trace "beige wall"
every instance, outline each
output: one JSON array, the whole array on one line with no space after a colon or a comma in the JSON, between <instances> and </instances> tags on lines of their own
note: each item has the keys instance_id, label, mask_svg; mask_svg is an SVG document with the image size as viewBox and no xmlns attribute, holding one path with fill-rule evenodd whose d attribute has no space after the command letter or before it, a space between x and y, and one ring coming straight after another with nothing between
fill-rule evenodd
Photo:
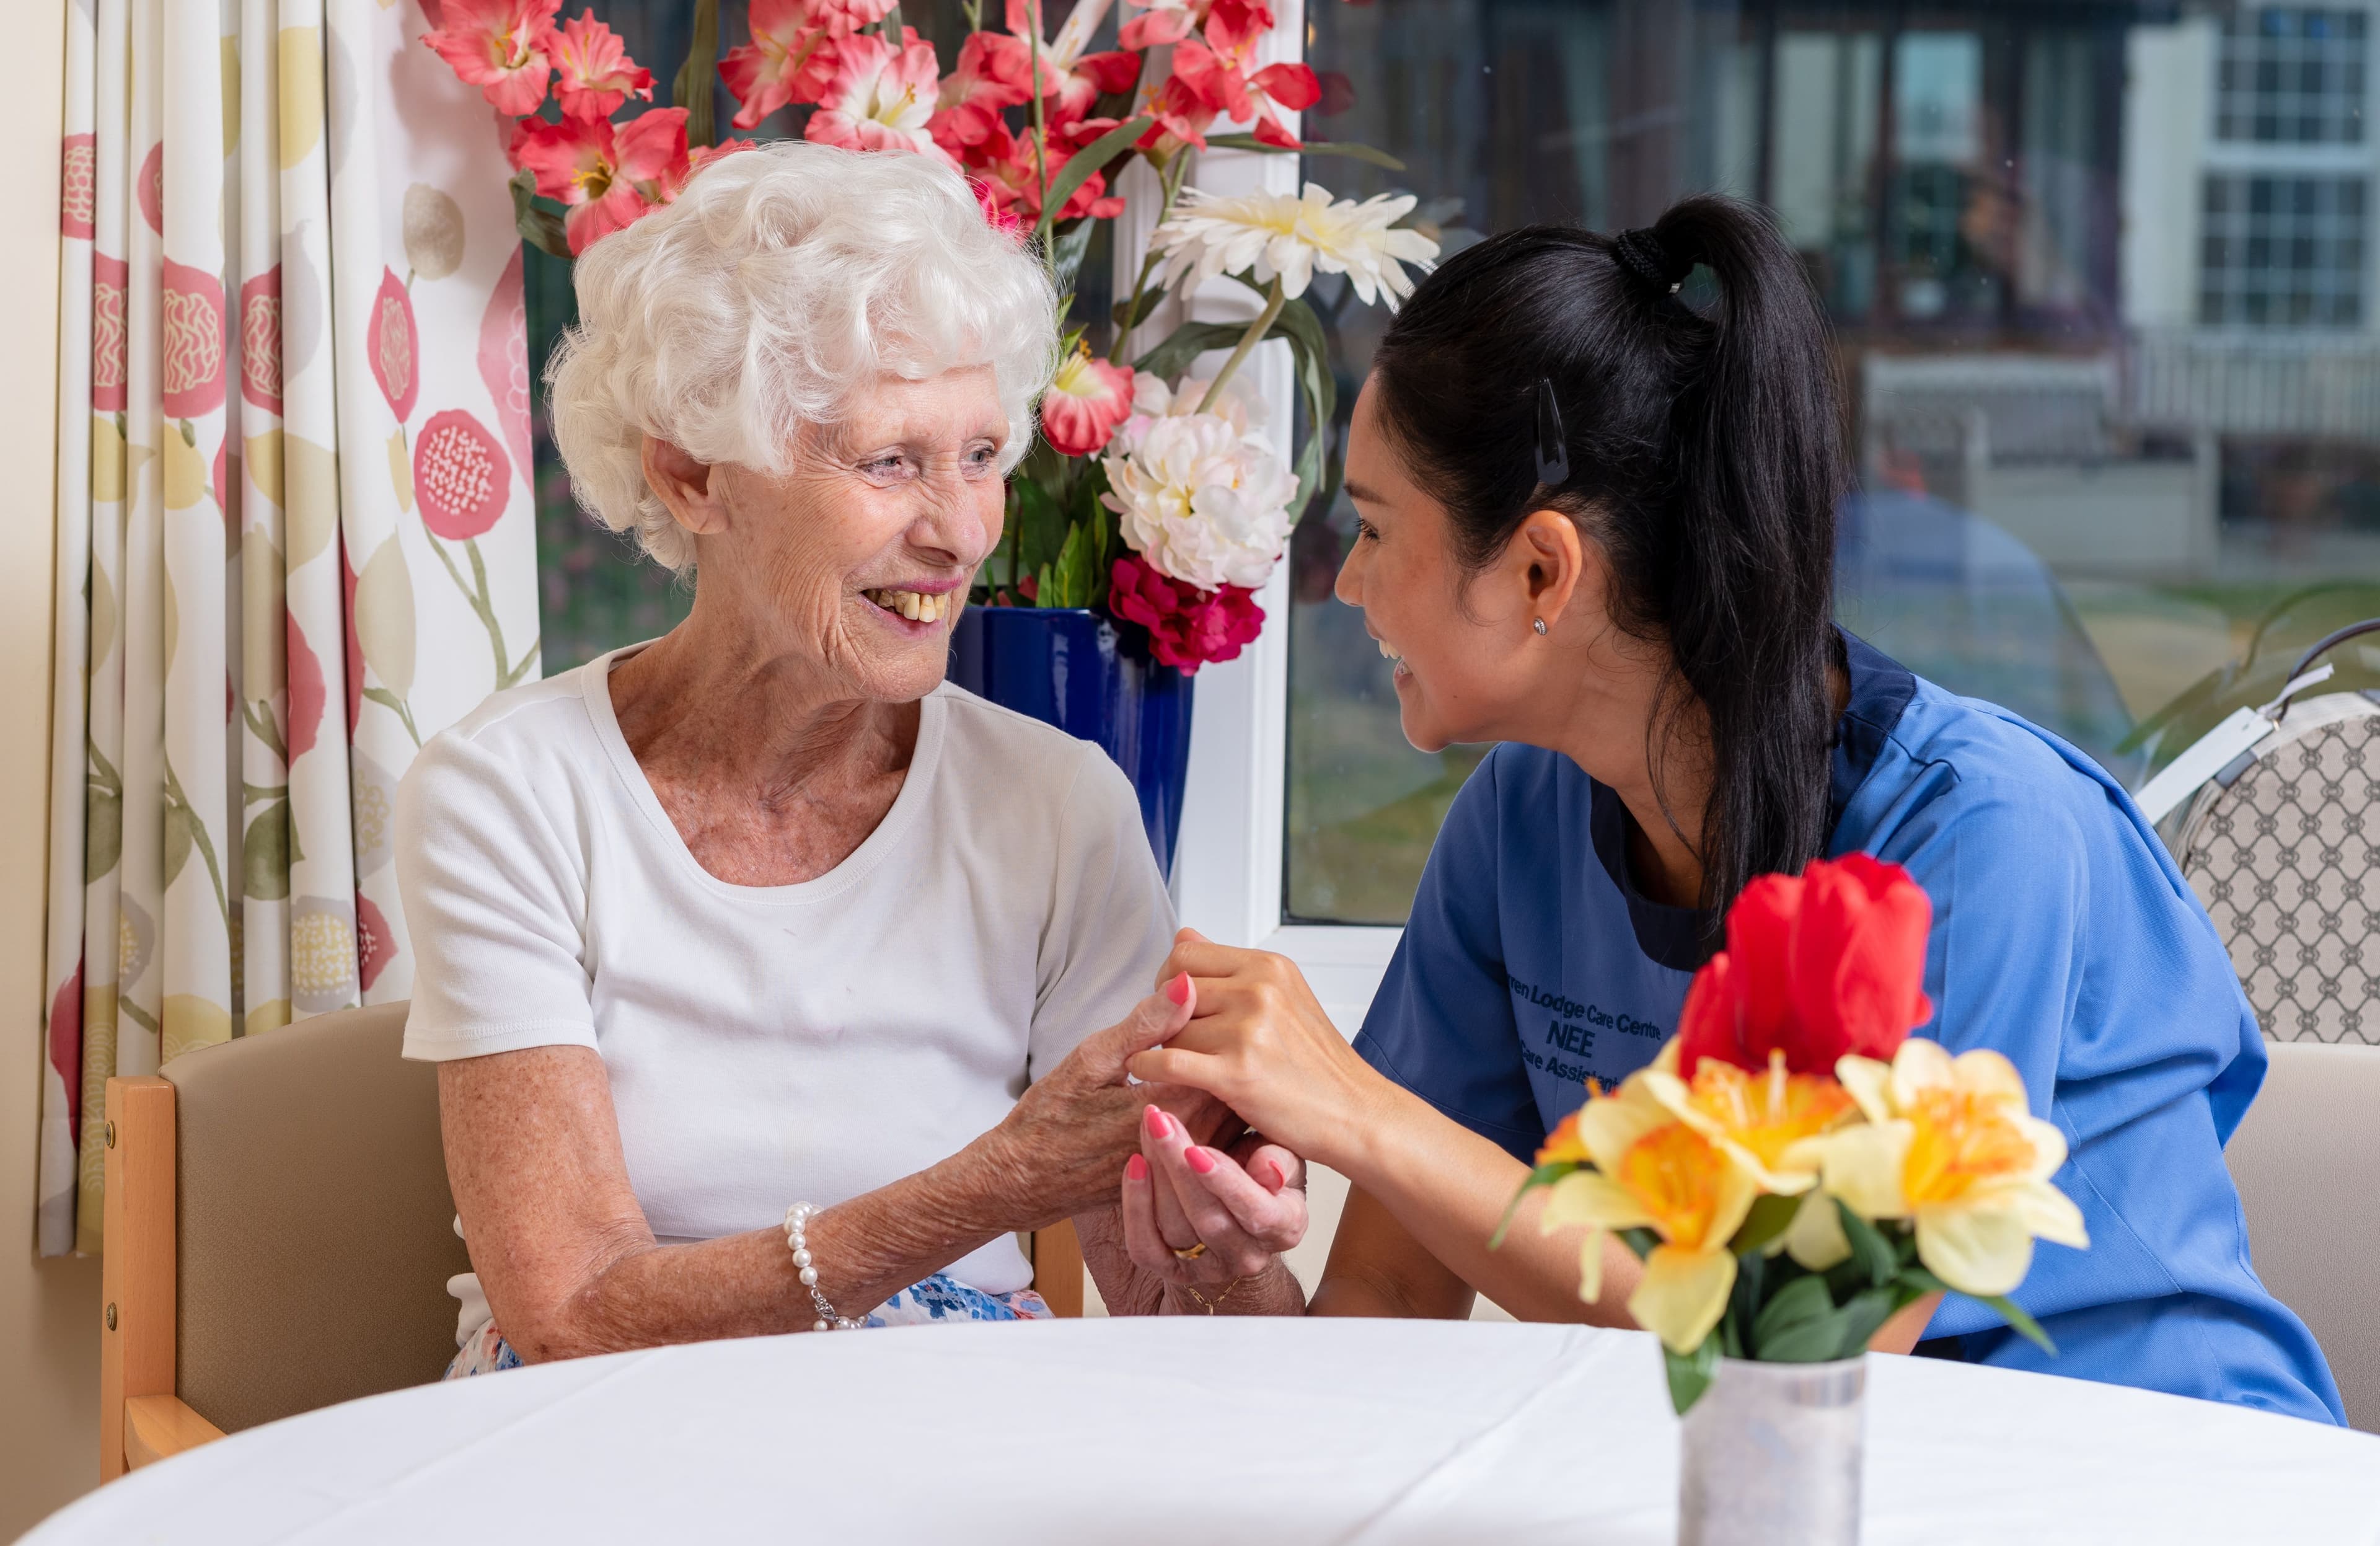
<instances>
[{"instance_id":1,"label":"beige wall","mask_svg":"<svg viewBox=\"0 0 2380 1546\"><path fill-rule=\"evenodd\" d=\"M21 148L23 168L0 221L0 306L5 308L5 344L0 344L0 723L9 727L0 737L0 1540L8 1540L97 1481L98 1262L93 1260L38 1261L31 1251L31 1224L41 1047L55 390L56 179L62 113L64 0L8 6L7 49L20 66L0 95L0 142Z\"/></svg>"}]
</instances>

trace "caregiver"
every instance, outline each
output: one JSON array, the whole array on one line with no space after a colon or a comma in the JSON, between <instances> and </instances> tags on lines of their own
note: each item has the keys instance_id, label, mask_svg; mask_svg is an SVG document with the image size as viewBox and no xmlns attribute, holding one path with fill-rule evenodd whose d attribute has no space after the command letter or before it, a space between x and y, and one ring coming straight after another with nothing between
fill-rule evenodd
<instances>
[{"instance_id":1,"label":"caregiver","mask_svg":"<svg viewBox=\"0 0 2380 1546\"><path fill-rule=\"evenodd\" d=\"M1206 1089L1296 1153L1346 1174L1354 1187L1310 1313L1461 1317L1479 1292L1524 1318L1622 1323L1640 1265L1609 1241L1599 1302L1577 1302L1577 1236L1517 1227L1496 1251L1488 1243L1535 1150L1594 1077L1609 1086L1648 1062L1675 1026L1692 972L1719 942L1719 916L1751 877L1857 850L1904 865L1931 896L1937 919L1926 967L1936 1040L2006 1053L2071 1148L2056 1183L2082 1207L2092 1248L2044 1246L2017 1295L2061 1350L2049 1359L1979 1303L1952 1296L1933 1316L1924 1351L2343 1420L2334 1382L2307 1329L2260 1285L2221 1150L2265 1073L2260 1033L2210 921L2122 789L2083 754L2009 713L1928 684L1831 623L1834 508L1847 483L1835 362L1819 305L1793 254L1762 213L1724 198L1695 197L1619 238L1551 226L1511 231L1461 252L1419 287L1381 342L1354 416L1345 484L1359 520L1337 588L1391 660L1404 733L1416 748L1500 742L1462 788L1432 851L1402 939L1352 1050L1287 960L1181 935L1166 968L1196 980L1197 1017L1166 1047L1138 1054L1136 1076ZM1266 1190L1153 1113L1123 1184L1133 1259L1158 1274L1257 1261L1233 1213ZM1713 281L1707 303L1680 293L1697 268Z\"/></svg>"}]
</instances>

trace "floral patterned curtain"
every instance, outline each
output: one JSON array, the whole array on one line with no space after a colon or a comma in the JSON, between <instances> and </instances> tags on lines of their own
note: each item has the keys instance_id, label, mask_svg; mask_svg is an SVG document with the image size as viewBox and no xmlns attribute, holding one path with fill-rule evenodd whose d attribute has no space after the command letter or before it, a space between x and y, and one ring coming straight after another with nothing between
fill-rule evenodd
<instances>
[{"instance_id":1,"label":"floral patterned curtain","mask_svg":"<svg viewBox=\"0 0 2380 1546\"><path fill-rule=\"evenodd\" d=\"M497 689L535 676L539 656L522 272L497 116L419 41L440 0L71 0L64 166L57 581L45 1081L37 1237L43 1254L96 1250L101 1230L99 1111L107 1077L148 1072L176 1054L343 1006L407 997L412 970L388 847L391 795L419 744Z\"/></svg>"}]
</instances>

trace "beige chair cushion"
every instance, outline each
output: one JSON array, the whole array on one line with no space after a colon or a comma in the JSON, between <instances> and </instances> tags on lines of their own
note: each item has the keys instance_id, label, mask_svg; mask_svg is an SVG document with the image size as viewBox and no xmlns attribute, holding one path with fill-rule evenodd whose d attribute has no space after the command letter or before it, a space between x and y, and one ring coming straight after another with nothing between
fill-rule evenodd
<instances>
[{"instance_id":1,"label":"beige chair cushion","mask_svg":"<svg viewBox=\"0 0 2380 1546\"><path fill-rule=\"evenodd\" d=\"M454 1352L455 1305L443 1291L445 1278L470 1267L454 1229L441 1142L434 1066L400 1058L406 1004L339 1012L178 1056L160 1070L177 1088L177 1394L226 1432L367 1394L436 1380Z\"/></svg>"},{"instance_id":2,"label":"beige chair cushion","mask_svg":"<svg viewBox=\"0 0 2380 1546\"><path fill-rule=\"evenodd\" d=\"M2269 1072L2264 1088L2228 1146L2227 1159L2241 1197L2255 1269L2269 1290L2300 1315L2322 1345L2339 1386L2350 1424L2365 1431L2380 1431L2380 1316L2374 1316L2370 1293L2380 1273L2380 1048L2310 1041L2268 1042Z\"/></svg>"}]
</instances>

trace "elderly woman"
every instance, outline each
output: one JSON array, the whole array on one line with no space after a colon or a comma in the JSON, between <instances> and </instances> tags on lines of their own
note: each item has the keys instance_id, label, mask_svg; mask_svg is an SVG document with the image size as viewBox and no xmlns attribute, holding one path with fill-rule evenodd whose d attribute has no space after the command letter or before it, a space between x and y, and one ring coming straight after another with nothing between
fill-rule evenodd
<instances>
[{"instance_id":1,"label":"elderly woman","mask_svg":"<svg viewBox=\"0 0 2380 1546\"><path fill-rule=\"evenodd\" d=\"M556 434L582 504L667 567L699 576L690 617L663 638L494 698L421 752L398 799L399 878L419 964L406 1053L438 1063L447 1163L471 1262L453 1374L678 1341L917 1321L1045 1316L1015 1233L1075 1217L1095 1281L1118 1309L1200 1309L1126 1260L1114 1186L1152 1096L1205 1133L1223 1117L1211 1101L1126 1086L1123 1064L1187 1019L1188 981L1145 999L1173 925L1128 784L1099 749L945 685L949 627L1002 526L1003 476L1023 453L1055 350L1052 294L1036 261L986 224L960 177L923 158L793 143L729 157L702 171L675 203L590 249L576 271L581 319L550 367ZM1297 1163L1277 1150L1252 1170L1277 1195L1299 1183Z\"/></svg>"}]
</instances>

